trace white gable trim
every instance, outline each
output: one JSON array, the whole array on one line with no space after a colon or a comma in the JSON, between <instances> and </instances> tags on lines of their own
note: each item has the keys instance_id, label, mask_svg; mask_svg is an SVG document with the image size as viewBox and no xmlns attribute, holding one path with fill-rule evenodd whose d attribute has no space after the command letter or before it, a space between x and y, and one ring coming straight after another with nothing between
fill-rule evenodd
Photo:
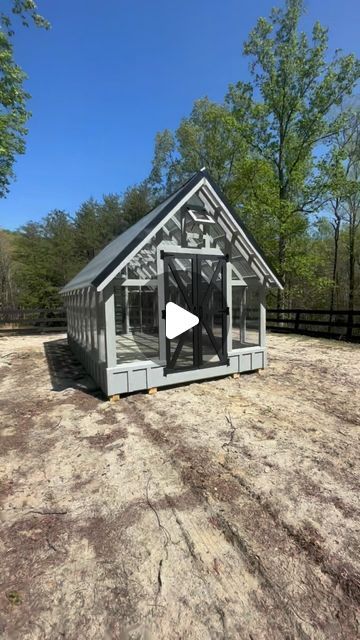
<instances>
[{"instance_id":1,"label":"white gable trim","mask_svg":"<svg viewBox=\"0 0 360 640\"><path fill-rule=\"evenodd\" d=\"M127 256L105 279L102 283L97 286L97 291L102 291L114 278L149 241L153 237L154 237L179 209L204 185L205 177L202 177L190 191L186 193L186 194L161 221L156 227L152 229L149 233Z\"/></svg>"},{"instance_id":2,"label":"white gable trim","mask_svg":"<svg viewBox=\"0 0 360 640\"><path fill-rule=\"evenodd\" d=\"M191 190L187 192L184 196L169 212L126 257L97 287L97 291L101 292L138 253L153 238L193 195L203 188L203 197L208 200L208 204L214 208L220 208L223 212L221 225L226 232L225 223L229 230L237 236L236 240L241 253L246 252L247 256L243 256L247 261L251 258L253 263L251 267L256 275L262 282L268 280L267 285L276 286L283 290L283 286L254 246L231 212L220 197L213 188L205 176L202 176L197 182Z\"/></svg>"},{"instance_id":3,"label":"white gable trim","mask_svg":"<svg viewBox=\"0 0 360 640\"><path fill-rule=\"evenodd\" d=\"M235 218L226 206L224 202L220 199L218 195L214 190L205 177L204 184L209 192L214 202L221 203L221 205L227 215L230 222L232 223L244 242L250 249L250 253L254 254L261 270L265 275L270 275L277 287L283 290L283 286L276 276L272 271L265 261L253 245L244 231L240 226Z\"/></svg>"}]
</instances>

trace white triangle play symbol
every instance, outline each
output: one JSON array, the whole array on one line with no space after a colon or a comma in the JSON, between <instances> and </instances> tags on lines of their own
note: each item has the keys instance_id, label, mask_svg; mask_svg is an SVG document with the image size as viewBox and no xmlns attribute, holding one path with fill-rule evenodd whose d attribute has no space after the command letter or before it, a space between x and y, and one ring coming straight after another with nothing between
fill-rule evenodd
<instances>
[{"instance_id":1,"label":"white triangle play symbol","mask_svg":"<svg viewBox=\"0 0 360 640\"><path fill-rule=\"evenodd\" d=\"M170 302L166 304L166 336L169 340L174 338L195 326L199 323L199 318L195 315L177 305L177 304Z\"/></svg>"}]
</instances>

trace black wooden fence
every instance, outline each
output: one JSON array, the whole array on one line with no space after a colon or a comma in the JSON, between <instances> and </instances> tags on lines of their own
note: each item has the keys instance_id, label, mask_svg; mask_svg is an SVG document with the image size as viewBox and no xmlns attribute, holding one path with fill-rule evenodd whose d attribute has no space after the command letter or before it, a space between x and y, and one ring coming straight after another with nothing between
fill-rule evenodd
<instances>
[{"instance_id":1,"label":"black wooden fence","mask_svg":"<svg viewBox=\"0 0 360 640\"><path fill-rule=\"evenodd\" d=\"M33 308L29 309L5 308L0 308L0 333L10 332L23 333L41 333L62 332L66 331L66 313L64 308L44 309Z\"/></svg>"},{"instance_id":2,"label":"black wooden fence","mask_svg":"<svg viewBox=\"0 0 360 640\"><path fill-rule=\"evenodd\" d=\"M353 311L345 310L335 310L337 311L310 309L311 310L297 309L267 309L267 329L275 332L290 333L295 333L314 336L347 340L356 342L360 342L360 310Z\"/></svg>"},{"instance_id":3,"label":"black wooden fence","mask_svg":"<svg viewBox=\"0 0 360 640\"><path fill-rule=\"evenodd\" d=\"M360 342L360 310L353 311L339 310L331 312L327 310L281 309L267 309L267 329L275 332L300 334ZM66 314L64 308L50 309L26 309L0 308L0 333L10 332L23 333L41 333L66 332Z\"/></svg>"}]
</instances>

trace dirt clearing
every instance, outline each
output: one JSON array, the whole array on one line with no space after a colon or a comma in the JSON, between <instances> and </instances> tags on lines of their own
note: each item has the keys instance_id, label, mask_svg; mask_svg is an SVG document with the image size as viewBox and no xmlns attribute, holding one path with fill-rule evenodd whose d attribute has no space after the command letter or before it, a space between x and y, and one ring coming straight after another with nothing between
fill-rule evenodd
<instances>
[{"instance_id":1,"label":"dirt clearing","mask_svg":"<svg viewBox=\"0 0 360 640\"><path fill-rule=\"evenodd\" d=\"M360 383L360 346L295 336L269 336L269 368L261 374L241 375L239 380L227 378L159 391L156 395L134 394L113 405L105 401L70 353L63 335L48 337L0 337L0 412L2 461L0 636L7 639L212 639L219 638L252 640L325 638L351 640L359 637L360 608L359 467Z\"/></svg>"}]
</instances>

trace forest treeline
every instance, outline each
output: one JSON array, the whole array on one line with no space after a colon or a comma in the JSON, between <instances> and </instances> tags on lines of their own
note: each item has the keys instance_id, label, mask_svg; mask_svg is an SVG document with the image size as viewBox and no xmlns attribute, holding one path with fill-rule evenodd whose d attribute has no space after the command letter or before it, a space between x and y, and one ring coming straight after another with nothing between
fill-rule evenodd
<instances>
[{"instance_id":1,"label":"forest treeline","mask_svg":"<svg viewBox=\"0 0 360 640\"><path fill-rule=\"evenodd\" d=\"M338 51L331 57L328 47L328 31L318 23L314 25L310 37L301 31L301 20L304 9L302 0L288 0L282 8L274 9L268 19L260 18L244 45L243 54L250 59L250 79L230 85L221 104L204 97L196 101L189 116L182 119L175 131L165 130L157 134L151 171L143 183L130 187L122 194L108 194L99 202L89 198L71 217L67 212L55 209L39 222L30 222L15 232L0 230L0 306L51 307L60 304L59 289L106 244L147 212L158 202L203 166L207 168L277 269L285 284L285 289L273 303L283 307L350 309L360 307L360 102L357 96L360 66L355 56Z\"/></svg>"}]
</instances>

